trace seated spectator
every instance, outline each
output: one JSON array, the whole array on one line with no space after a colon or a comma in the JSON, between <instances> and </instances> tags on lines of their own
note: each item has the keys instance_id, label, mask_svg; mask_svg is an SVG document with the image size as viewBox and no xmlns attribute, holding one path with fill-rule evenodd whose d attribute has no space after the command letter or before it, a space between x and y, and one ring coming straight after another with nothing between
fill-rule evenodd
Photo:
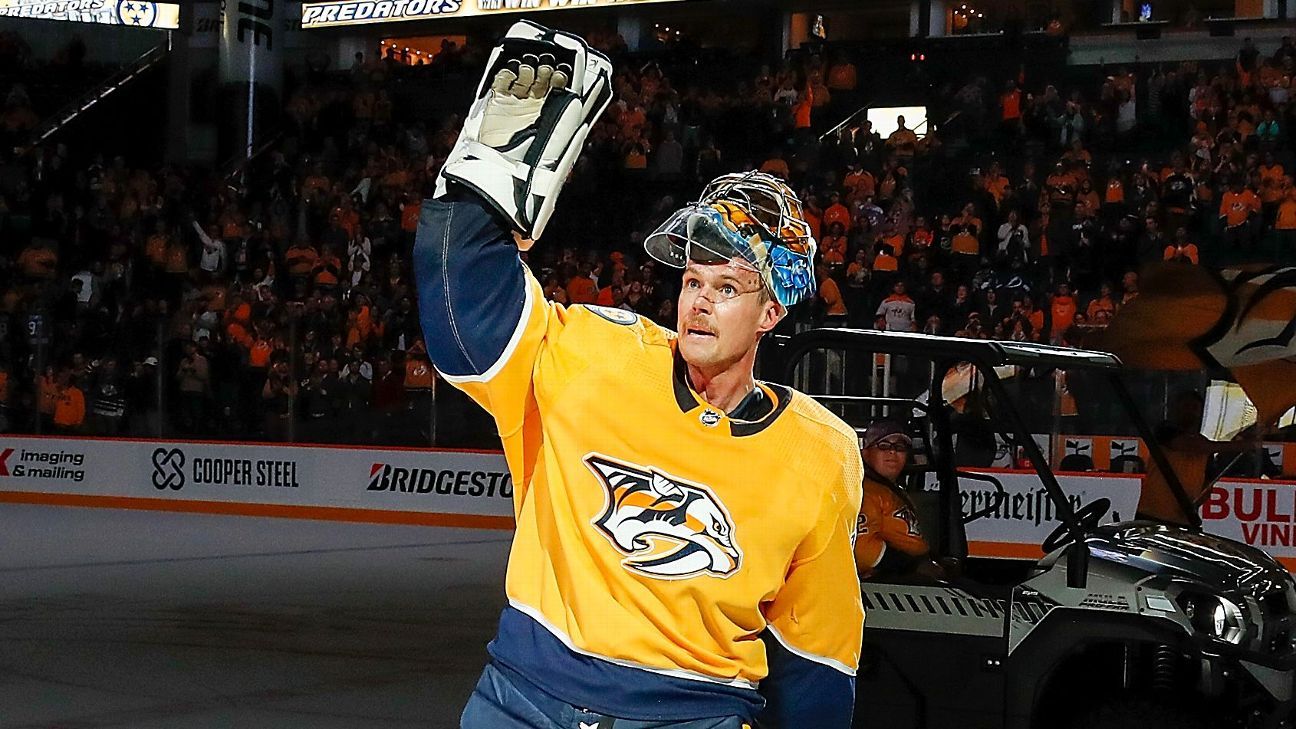
<instances>
[{"instance_id":1,"label":"seated spectator","mask_svg":"<svg viewBox=\"0 0 1296 729\"><path fill-rule=\"evenodd\" d=\"M1174 241L1167 245L1163 254L1163 260L1167 261L1194 264L1199 263L1199 256L1198 247L1188 239L1187 229L1181 226L1176 232Z\"/></svg>"},{"instance_id":2,"label":"seated spectator","mask_svg":"<svg viewBox=\"0 0 1296 729\"><path fill-rule=\"evenodd\" d=\"M1088 323L1105 326L1115 314L1117 307L1112 295L1112 288L1110 283L1105 281L1100 284L1099 294L1089 302L1085 312Z\"/></svg>"}]
</instances>

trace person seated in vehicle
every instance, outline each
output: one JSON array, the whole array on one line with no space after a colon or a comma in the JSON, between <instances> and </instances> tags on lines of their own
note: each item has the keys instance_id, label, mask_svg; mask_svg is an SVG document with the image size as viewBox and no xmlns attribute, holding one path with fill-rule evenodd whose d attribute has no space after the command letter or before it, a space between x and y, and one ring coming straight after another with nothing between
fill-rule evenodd
<instances>
[{"instance_id":1,"label":"person seated in vehicle","mask_svg":"<svg viewBox=\"0 0 1296 729\"><path fill-rule=\"evenodd\" d=\"M1217 454L1232 455L1254 451L1261 447L1261 429L1252 426L1228 442L1211 441L1201 434L1204 401L1202 395L1194 390L1185 390L1178 393L1172 402L1169 419L1157 427L1154 434L1186 495L1195 507L1199 507L1207 494L1207 471L1211 457ZM1144 479L1138 509L1138 518L1185 526L1189 523L1156 459L1149 459L1148 472Z\"/></svg>"},{"instance_id":2,"label":"person seated in vehicle","mask_svg":"<svg viewBox=\"0 0 1296 729\"><path fill-rule=\"evenodd\" d=\"M855 545L856 563L861 579L891 578L919 574L931 577L940 572L931 558L931 551L922 529L914 502L897 482L908 463L913 443L902 424L894 420L879 420L864 430L862 454L864 465L863 495Z\"/></svg>"}]
</instances>

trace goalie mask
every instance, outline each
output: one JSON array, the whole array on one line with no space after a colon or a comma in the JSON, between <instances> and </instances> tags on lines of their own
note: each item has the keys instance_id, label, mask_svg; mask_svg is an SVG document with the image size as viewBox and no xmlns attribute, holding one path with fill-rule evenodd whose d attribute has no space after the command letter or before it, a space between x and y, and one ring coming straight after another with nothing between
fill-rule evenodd
<instances>
[{"instance_id":1,"label":"goalie mask","mask_svg":"<svg viewBox=\"0 0 1296 729\"><path fill-rule=\"evenodd\" d=\"M805 220L800 200L785 183L771 175L753 172L725 175L709 183L698 201L674 213L645 240L645 251L655 259L676 268L684 268L690 261L707 264L732 262L759 274L772 298L787 307L808 299L817 292L813 266L817 245Z\"/></svg>"}]
</instances>

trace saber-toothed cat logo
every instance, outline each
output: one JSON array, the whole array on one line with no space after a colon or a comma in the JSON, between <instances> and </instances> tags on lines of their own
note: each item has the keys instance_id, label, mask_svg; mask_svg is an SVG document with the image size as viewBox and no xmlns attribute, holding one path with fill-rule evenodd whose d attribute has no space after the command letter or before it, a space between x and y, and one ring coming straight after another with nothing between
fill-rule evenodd
<instances>
[{"instance_id":1,"label":"saber-toothed cat logo","mask_svg":"<svg viewBox=\"0 0 1296 729\"><path fill-rule=\"evenodd\" d=\"M686 482L648 467L620 462L597 454L589 454L583 460L605 488L606 504L602 514L591 521L625 557L623 566L637 573L660 579L679 579L708 574L723 577L734 574L741 565L742 553L735 540L733 520L726 508L706 486Z\"/></svg>"}]
</instances>

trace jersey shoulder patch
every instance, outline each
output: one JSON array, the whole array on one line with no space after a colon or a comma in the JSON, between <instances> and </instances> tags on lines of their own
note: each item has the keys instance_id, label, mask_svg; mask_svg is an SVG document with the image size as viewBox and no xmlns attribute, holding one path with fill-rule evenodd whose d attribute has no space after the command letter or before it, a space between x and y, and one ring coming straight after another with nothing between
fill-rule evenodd
<instances>
[{"instance_id":1,"label":"jersey shoulder patch","mask_svg":"<svg viewBox=\"0 0 1296 729\"><path fill-rule=\"evenodd\" d=\"M634 324L639 320L639 316L634 313L623 309L587 304L582 304L582 306L602 318L612 323L624 326L629 326Z\"/></svg>"}]
</instances>

